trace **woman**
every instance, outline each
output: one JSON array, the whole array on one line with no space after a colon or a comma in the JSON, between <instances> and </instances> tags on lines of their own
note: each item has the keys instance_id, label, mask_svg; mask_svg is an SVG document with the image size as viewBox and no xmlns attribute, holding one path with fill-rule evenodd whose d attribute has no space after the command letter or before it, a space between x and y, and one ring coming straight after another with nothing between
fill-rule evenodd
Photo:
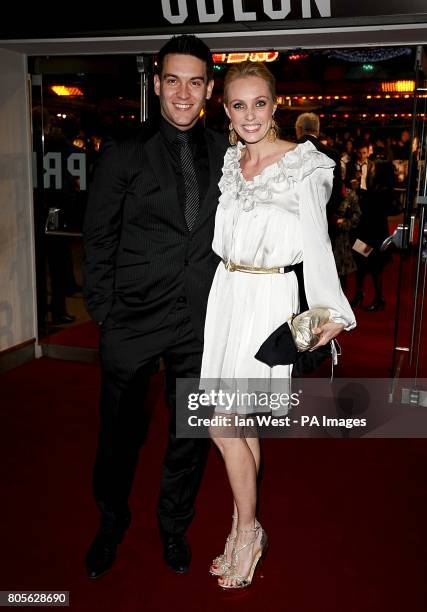
<instances>
[{"instance_id":1,"label":"woman","mask_svg":"<svg viewBox=\"0 0 427 612\"><path fill-rule=\"evenodd\" d=\"M334 228L334 238L333 249L337 270L341 283L342 288L346 289L348 275L356 270L356 263L353 256L352 245L354 242L351 237L360 220L361 212L356 192L351 189L343 187L343 198L340 205L332 219L332 223Z\"/></svg>"},{"instance_id":2,"label":"woman","mask_svg":"<svg viewBox=\"0 0 427 612\"><path fill-rule=\"evenodd\" d=\"M277 138L277 126L273 118L276 108L275 79L265 65L246 62L232 67L226 75L224 86L224 108L230 120L230 147L226 153L220 185L221 194L217 211L213 249L223 260L217 268L208 302L201 379L221 381L265 379L268 383L290 378L291 366L270 367L253 358L262 342L294 312L299 308L298 282L294 271L282 273L272 268L296 264L304 260L305 287L309 306L328 305L333 318L321 328L319 345L326 344L344 329L351 329L355 324L354 316L341 289L327 232L326 204L331 192L334 162L316 149L310 141L297 145ZM242 435L232 438L217 432L214 439L223 456L234 499L233 522L223 555L216 557L210 571L219 576L218 583L224 588L243 588L251 583L256 564L266 546L266 534L255 517L257 498L257 476L260 460L259 439Z\"/></svg>"},{"instance_id":3,"label":"woman","mask_svg":"<svg viewBox=\"0 0 427 612\"><path fill-rule=\"evenodd\" d=\"M365 278L369 273L372 277L375 293L372 303L366 307L367 311L373 312L385 309L385 301L382 290L382 280L384 267L390 259L390 255L381 251L382 242L389 236L388 219L388 213L391 209L395 200L394 191L394 173L392 163L385 159L384 149L380 148L376 152L376 158L370 166L370 171L367 177L367 189L364 193L361 202L361 219L355 233L356 237L370 247L371 251L366 257L358 252L354 253L357 266L356 277L356 293L351 303L353 307L362 306L364 298L364 284Z\"/></svg>"}]
</instances>

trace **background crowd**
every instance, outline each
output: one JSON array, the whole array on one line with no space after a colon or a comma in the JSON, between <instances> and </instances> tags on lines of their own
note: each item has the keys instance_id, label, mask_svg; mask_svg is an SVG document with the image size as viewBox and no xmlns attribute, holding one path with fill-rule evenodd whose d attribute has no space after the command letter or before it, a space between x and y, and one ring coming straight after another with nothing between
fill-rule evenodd
<instances>
[{"instance_id":1,"label":"background crowd","mask_svg":"<svg viewBox=\"0 0 427 612\"><path fill-rule=\"evenodd\" d=\"M326 125L321 127L318 115L311 113L302 113L297 119L295 126L278 125L288 140L312 139L316 147L336 161L333 192L328 207L329 230L338 271L343 288L347 287L349 274L356 273L356 292L351 297L351 307L363 307L370 312L384 308L385 304L382 289L382 279L384 268L390 258L389 253L380 251L381 244L389 234L388 220L390 216L399 215L403 209L411 150L411 134L406 128L396 132L391 129L381 128L363 131L357 125L348 130L332 132ZM66 297L81 289L75 281L70 246L66 239L48 236L47 249L52 300L49 308L54 323L63 324L73 322L76 318L68 313L66 306ZM45 122L46 140L52 150L67 154L71 151L85 153L87 185L90 180L101 146L110 137L105 132L98 134L85 132L77 122L55 122L55 117L51 117ZM58 206L63 212L63 218L69 229L79 231L84 214L87 192L80 190L79 181L70 175L62 182L70 188L55 193L50 189L44 190L44 219L52 206ZM373 301L369 304L364 303L366 277L372 277L375 293ZM358 245L364 247L359 252L352 248L356 241ZM43 320L45 316L45 309L41 308ZM322 132L323 127L329 132Z\"/></svg>"},{"instance_id":2,"label":"background crowd","mask_svg":"<svg viewBox=\"0 0 427 612\"><path fill-rule=\"evenodd\" d=\"M382 289L382 278L385 265L390 261L390 253L381 250L381 245L390 233L388 222L390 216L398 215L403 210L407 179L411 137L409 131L405 129L396 137L369 133L354 135L349 131L334 137L320 133L319 117L313 113L304 113L296 120L296 133L298 140L309 137L317 147L336 161L333 190L328 206L329 230L338 271L343 287L347 286L347 275L356 272L356 291L351 301L352 307L366 306L366 311L376 311L384 308L385 304ZM368 275L372 277L375 293L373 301L369 304L364 304L365 280Z\"/></svg>"}]
</instances>

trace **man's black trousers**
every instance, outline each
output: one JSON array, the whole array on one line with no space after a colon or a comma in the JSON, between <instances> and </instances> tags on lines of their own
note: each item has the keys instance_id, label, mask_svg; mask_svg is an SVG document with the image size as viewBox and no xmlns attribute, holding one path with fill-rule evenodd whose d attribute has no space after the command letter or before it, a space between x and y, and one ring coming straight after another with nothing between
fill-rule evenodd
<instances>
[{"instance_id":1,"label":"man's black trousers","mask_svg":"<svg viewBox=\"0 0 427 612\"><path fill-rule=\"evenodd\" d=\"M180 535L185 533L194 515L194 505L206 461L210 441L206 439L184 439L176 437L176 414L175 410L176 388L176 378L198 378L200 374L202 344L194 332L185 298L179 298L173 309L166 318L161 328L149 333L127 328L109 318L101 325L100 356L102 371L100 429L93 479L94 496L102 517L103 529L114 533L121 538L130 521L128 501L138 460L139 449L143 443L149 423L151 408L146 401L150 377L156 371L161 356L165 366L165 386L167 403L170 411L168 442L163 468L157 512L160 531L163 536L170 534Z\"/></svg>"}]
</instances>

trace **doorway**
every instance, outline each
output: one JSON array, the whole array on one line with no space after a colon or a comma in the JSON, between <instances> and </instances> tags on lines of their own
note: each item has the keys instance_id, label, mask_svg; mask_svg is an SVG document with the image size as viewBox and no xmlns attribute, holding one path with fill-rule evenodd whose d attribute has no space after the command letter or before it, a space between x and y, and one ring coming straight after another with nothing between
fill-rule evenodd
<instances>
[{"instance_id":1,"label":"doorway","mask_svg":"<svg viewBox=\"0 0 427 612\"><path fill-rule=\"evenodd\" d=\"M81 291L82 227L89 183L103 142L111 138L125 138L141 125L143 100L141 93L141 55L102 56L33 57L29 59L29 71L32 76L32 96L37 273L39 335L45 354L64 356L64 351L80 358L93 358L97 349L98 331L86 312ZM395 194L400 203L389 217L390 234L400 227L414 225L419 211L415 190L419 192L423 160L421 136L425 125L425 94L421 89L420 77L414 73L417 47L380 47L371 49L329 49L243 53L219 53L214 55L216 86L205 117L208 127L226 131L227 123L222 107L221 93L224 74L231 62L243 59L266 62L277 78L279 99L278 117L283 136L291 140L295 139L294 123L301 112L316 112L320 117L322 137L332 147L344 149L348 140L367 139L371 145L384 143L395 168ZM372 375L389 375L396 370L396 347L407 347L401 338L402 326L396 332L394 320L409 321L405 301L412 291L416 234L412 231L413 241L401 245L395 240L390 242L384 276L389 296L384 311L368 313L361 309L356 315L360 320L356 352L349 346L361 374L366 364L361 348L371 340L370 335L381 330L382 349L377 357L382 367ZM144 58L144 75L150 85L155 56L147 54ZM149 85L145 100L150 114L156 111L157 102ZM402 132L409 132L411 139L403 143L401 154L397 153ZM355 284L351 279L346 290L351 299ZM372 293L368 281L367 304Z\"/></svg>"}]
</instances>

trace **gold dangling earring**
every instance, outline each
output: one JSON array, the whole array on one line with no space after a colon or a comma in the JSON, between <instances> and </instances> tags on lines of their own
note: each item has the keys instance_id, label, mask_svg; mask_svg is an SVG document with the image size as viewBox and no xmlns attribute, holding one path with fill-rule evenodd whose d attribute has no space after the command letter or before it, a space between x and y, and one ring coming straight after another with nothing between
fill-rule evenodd
<instances>
[{"instance_id":1,"label":"gold dangling earring","mask_svg":"<svg viewBox=\"0 0 427 612\"><path fill-rule=\"evenodd\" d=\"M230 145L234 146L237 145L238 140L238 136L232 124L232 122L230 122L229 127L229 141Z\"/></svg>"},{"instance_id":2,"label":"gold dangling earring","mask_svg":"<svg viewBox=\"0 0 427 612\"><path fill-rule=\"evenodd\" d=\"M273 116L272 121L267 137L268 142L275 142L278 136L279 132L279 127Z\"/></svg>"}]
</instances>

